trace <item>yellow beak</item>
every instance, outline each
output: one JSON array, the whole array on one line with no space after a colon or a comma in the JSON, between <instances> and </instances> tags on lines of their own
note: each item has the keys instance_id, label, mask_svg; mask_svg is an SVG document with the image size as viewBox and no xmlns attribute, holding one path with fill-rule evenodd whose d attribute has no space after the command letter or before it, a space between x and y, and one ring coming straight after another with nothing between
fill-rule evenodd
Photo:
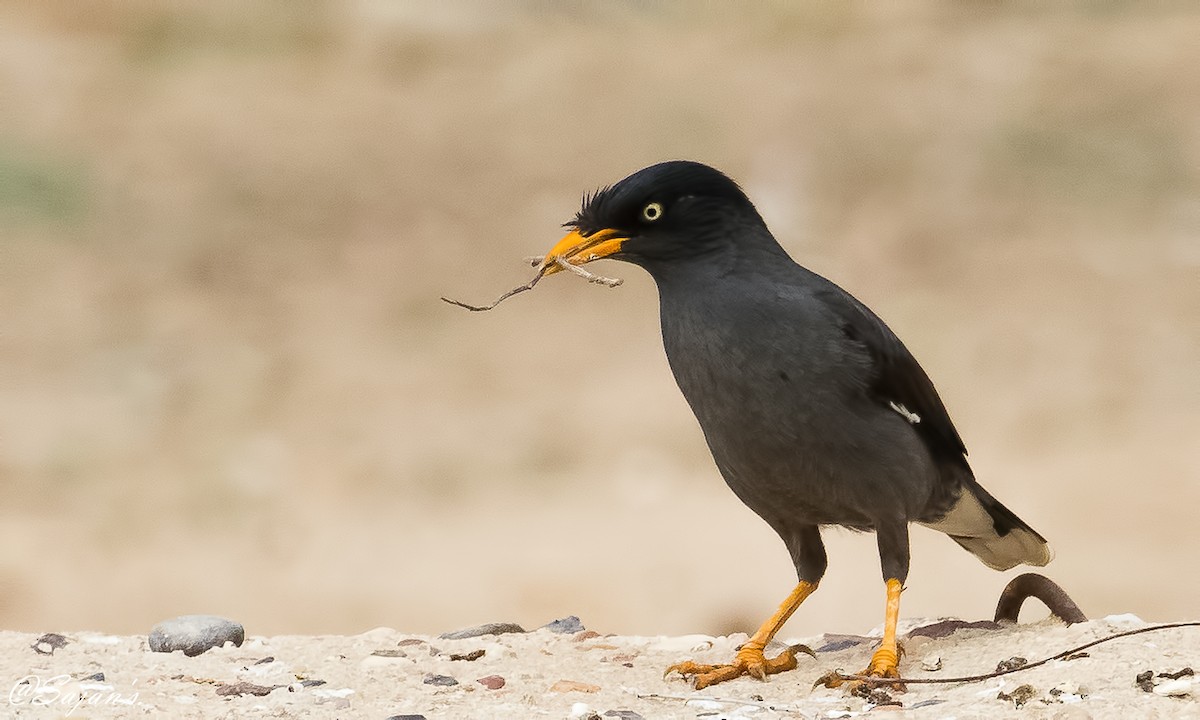
<instances>
[{"instance_id":1,"label":"yellow beak","mask_svg":"<svg viewBox=\"0 0 1200 720\"><path fill-rule=\"evenodd\" d=\"M619 236L617 231L612 229L602 229L584 237L577 229L569 233L553 247L541 262L545 276L563 270L557 263L560 258L574 265L580 265L609 256L619 251L626 238Z\"/></svg>"}]
</instances>

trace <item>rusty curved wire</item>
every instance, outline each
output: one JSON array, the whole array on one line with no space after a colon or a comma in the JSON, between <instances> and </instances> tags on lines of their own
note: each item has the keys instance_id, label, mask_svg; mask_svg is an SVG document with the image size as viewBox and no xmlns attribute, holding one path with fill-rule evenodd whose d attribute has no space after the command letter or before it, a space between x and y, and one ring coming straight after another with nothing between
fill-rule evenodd
<instances>
[{"instance_id":1,"label":"rusty curved wire","mask_svg":"<svg viewBox=\"0 0 1200 720\"><path fill-rule=\"evenodd\" d=\"M1036 598L1045 604L1053 615L1068 625L1087 621L1087 617L1078 606L1059 585L1043 575L1035 573L1025 573L1014 578L1002 591L995 611L994 620L999 623L1016 623L1022 606L1027 598Z\"/></svg>"}]
</instances>

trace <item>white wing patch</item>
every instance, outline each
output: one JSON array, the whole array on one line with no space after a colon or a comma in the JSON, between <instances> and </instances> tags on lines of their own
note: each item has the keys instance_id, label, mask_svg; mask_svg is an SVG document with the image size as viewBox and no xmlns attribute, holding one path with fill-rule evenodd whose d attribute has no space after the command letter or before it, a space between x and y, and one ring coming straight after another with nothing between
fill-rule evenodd
<instances>
[{"instance_id":1,"label":"white wing patch","mask_svg":"<svg viewBox=\"0 0 1200 720\"><path fill-rule=\"evenodd\" d=\"M889 406L899 414L905 418L908 422L915 425L921 422L921 417L916 413L909 410L902 404L893 401L889 401Z\"/></svg>"}]
</instances>

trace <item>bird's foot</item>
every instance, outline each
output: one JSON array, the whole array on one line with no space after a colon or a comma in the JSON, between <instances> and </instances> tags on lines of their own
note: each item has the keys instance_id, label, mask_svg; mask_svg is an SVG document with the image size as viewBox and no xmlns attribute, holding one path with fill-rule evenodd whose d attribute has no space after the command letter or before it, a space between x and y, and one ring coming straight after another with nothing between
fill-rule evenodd
<instances>
[{"instance_id":1,"label":"bird's foot","mask_svg":"<svg viewBox=\"0 0 1200 720\"><path fill-rule=\"evenodd\" d=\"M882 646L873 654L871 661L866 669L854 677L845 676L838 671L831 671L820 678L814 683L814 687L821 686L832 688L842 687L849 694L867 697L875 689L883 687L902 692L906 690L903 683L893 681L901 677L898 668L899 657L903 656L903 648L898 645L894 647Z\"/></svg>"},{"instance_id":2,"label":"bird's foot","mask_svg":"<svg viewBox=\"0 0 1200 720\"><path fill-rule=\"evenodd\" d=\"M764 656L762 647L755 644L748 643L739 649L732 663L717 665L699 664L692 661L685 661L668 667L664 673L664 677L675 672L692 681L694 689L699 690L746 674L764 681L767 676L795 669L798 664L795 653L804 652L816 658L815 653L806 645L794 645L787 648L777 656L769 659Z\"/></svg>"}]
</instances>

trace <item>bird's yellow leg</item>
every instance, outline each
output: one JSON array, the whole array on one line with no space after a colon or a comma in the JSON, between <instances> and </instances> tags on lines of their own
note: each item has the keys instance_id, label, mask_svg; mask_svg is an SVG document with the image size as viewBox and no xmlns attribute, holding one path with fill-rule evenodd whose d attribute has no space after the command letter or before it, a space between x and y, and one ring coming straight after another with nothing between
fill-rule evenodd
<instances>
[{"instance_id":1,"label":"bird's yellow leg","mask_svg":"<svg viewBox=\"0 0 1200 720\"><path fill-rule=\"evenodd\" d=\"M763 650L805 599L816 590L818 584L801 581L775 612L738 651L732 664L708 665L687 661L670 666L665 672L664 676L676 671L686 678L691 678L697 690L747 674L760 679L765 679L767 675L780 673L797 667L796 652L805 652L816 657L812 650L802 645L787 648L778 657L767 659L764 655Z\"/></svg>"},{"instance_id":2,"label":"bird's yellow leg","mask_svg":"<svg viewBox=\"0 0 1200 720\"><path fill-rule=\"evenodd\" d=\"M886 581L887 596L884 633L880 648L874 653L867 669L863 674L875 677L890 678L896 678L900 677L898 669L899 651L896 638L896 630L899 616L900 596L903 588L900 581L894 578Z\"/></svg>"},{"instance_id":3,"label":"bird's yellow leg","mask_svg":"<svg viewBox=\"0 0 1200 720\"><path fill-rule=\"evenodd\" d=\"M887 598L884 631L880 647L875 651L867 668L858 675L879 678L899 678L898 663L902 650L897 643L896 632L899 616L900 595L903 589L901 581L893 578L886 581ZM834 688L846 685L846 689L852 693L864 686L865 680L845 680L839 671L832 671L818 679L814 686L819 685ZM904 690L900 683L882 683L889 684L896 690Z\"/></svg>"}]
</instances>

